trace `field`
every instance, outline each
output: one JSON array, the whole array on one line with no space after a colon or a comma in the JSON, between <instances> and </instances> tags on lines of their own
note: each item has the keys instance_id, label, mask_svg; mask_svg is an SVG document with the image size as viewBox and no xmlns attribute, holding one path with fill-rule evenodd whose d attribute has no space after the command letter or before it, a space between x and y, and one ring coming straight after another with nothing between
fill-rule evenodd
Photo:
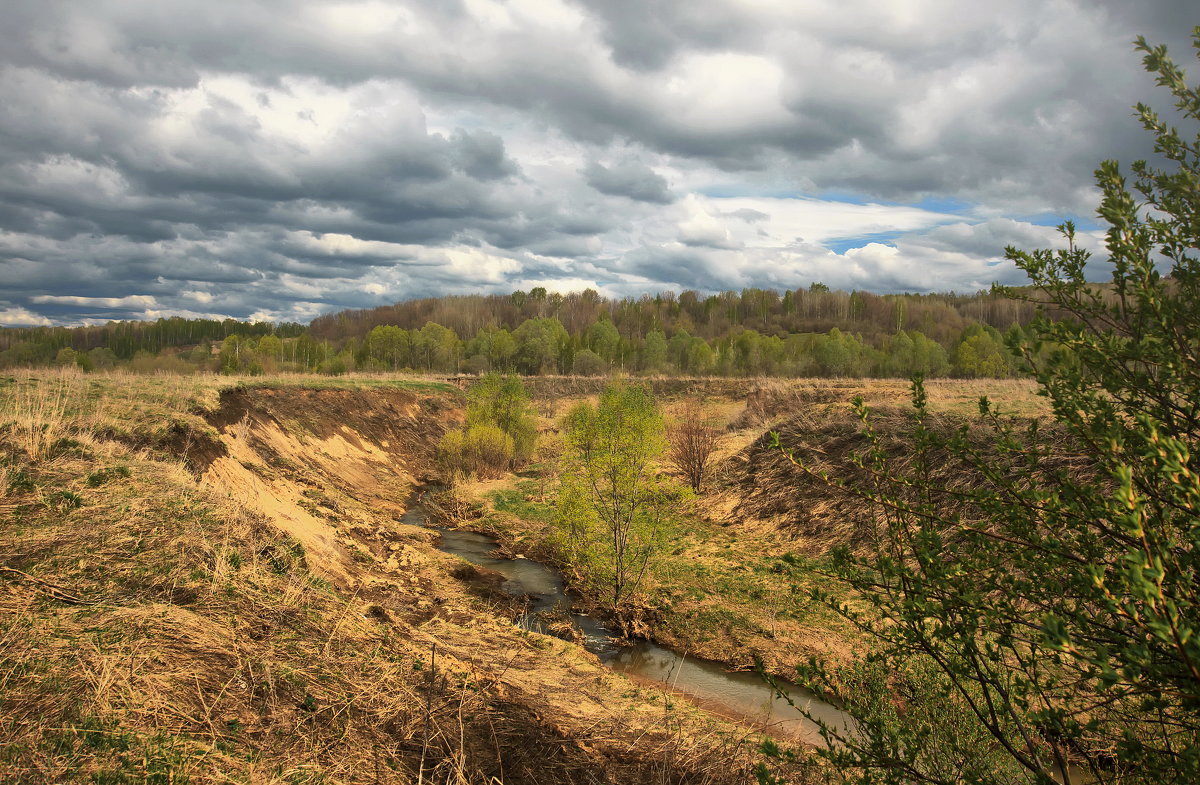
<instances>
[{"instance_id":1,"label":"field","mask_svg":"<svg viewBox=\"0 0 1200 785\"><path fill-rule=\"evenodd\" d=\"M413 488L436 477L433 453L438 436L462 417L462 395L445 379L403 377L286 377L253 379L22 372L0 380L0 770L10 782L494 782L745 782L757 757L754 730L726 723L609 672L575 645L515 629L510 604L490 577L434 550L430 531L400 521ZM664 600L643 619L647 635L741 667L760 655L779 673L793 657L821 651L835 656L851 643L826 610L804 604L820 551L768 515L744 516L734 473L682 521L656 579ZM903 382L800 382L788 384L723 381L693 385L724 429L722 455L733 460L770 428L800 412L842 422L855 390L883 409L904 402ZM534 474L473 488L486 526L533 553L550 514L547 479ZM970 411L972 398L983 392L1026 414L1038 410L1028 384L931 384L936 409L948 416ZM550 379L534 386L548 434L563 405L595 393L593 380ZM669 410L682 396L666 387L658 391Z\"/></svg>"}]
</instances>

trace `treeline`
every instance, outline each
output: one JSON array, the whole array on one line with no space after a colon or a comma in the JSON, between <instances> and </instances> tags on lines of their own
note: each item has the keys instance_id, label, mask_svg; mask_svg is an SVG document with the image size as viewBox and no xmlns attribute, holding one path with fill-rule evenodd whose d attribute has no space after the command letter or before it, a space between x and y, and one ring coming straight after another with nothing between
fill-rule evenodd
<instances>
[{"instance_id":1,"label":"treeline","mask_svg":"<svg viewBox=\"0 0 1200 785\"><path fill-rule=\"evenodd\" d=\"M463 338L473 336L487 327L502 328L512 332L529 319L556 318L573 338L583 335L591 325L607 320L626 341L637 342L656 329L669 336L680 330L713 343L743 328L776 338L799 333L825 333L834 328L857 335L874 346L901 330L914 330L947 347L970 325L977 322L1003 331L1015 324L1026 325L1035 315L1035 305L988 292L970 295L944 294L877 295L868 292L832 290L819 282L806 289L782 291L753 288L707 296L694 291L668 292L637 298L608 299L591 290L563 295L536 288L507 295L474 295L419 299L366 310L350 310L315 318L309 327L315 337L336 341L364 337L376 326L392 325L413 331L431 322L447 327Z\"/></svg>"},{"instance_id":2,"label":"treeline","mask_svg":"<svg viewBox=\"0 0 1200 785\"><path fill-rule=\"evenodd\" d=\"M164 350L220 341L231 335L254 337L273 335L283 338L299 336L306 330L305 326L297 323L244 322L232 319L216 320L173 317L152 321L117 321L73 328L54 327L7 328L0 331L0 366L39 366L56 363L62 350L68 350L64 356L76 358L101 350L92 356L104 364L131 360L140 353L156 355Z\"/></svg>"},{"instance_id":3,"label":"treeline","mask_svg":"<svg viewBox=\"0 0 1200 785\"><path fill-rule=\"evenodd\" d=\"M315 319L310 326L175 318L149 322L117 322L91 327L0 330L0 367L76 364L88 370L124 366L140 371L217 371L225 373L391 371L604 375L612 372L739 376L966 376L1008 376L1016 370L1001 331L1019 331L1036 313L1032 304L995 295L889 295L836 291L815 283L810 289L782 292L754 289L703 297L691 291L630 299L605 299L592 290L562 295L539 288L506 296L459 296L417 300L369 310L347 311Z\"/></svg>"},{"instance_id":4,"label":"treeline","mask_svg":"<svg viewBox=\"0 0 1200 785\"><path fill-rule=\"evenodd\" d=\"M501 327L486 327L464 342L449 328L432 322L411 331L391 324L374 327L363 341L350 337L336 357L344 365L369 370L418 370L438 372L549 374L606 375L617 370L631 373L736 376L909 376L917 372L929 376L1009 376L1015 371L1015 361L1006 350L1004 335L990 326L972 322L945 347L917 330L901 330L872 345L862 337L832 327L827 333L797 333L782 337L742 328L711 342L678 328L669 338L661 329L651 329L643 338L625 339L611 322L603 319L573 337L556 317L540 317L526 320L511 332ZM1021 331L1019 324L1009 330Z\"/></svg>"}]
</instances>

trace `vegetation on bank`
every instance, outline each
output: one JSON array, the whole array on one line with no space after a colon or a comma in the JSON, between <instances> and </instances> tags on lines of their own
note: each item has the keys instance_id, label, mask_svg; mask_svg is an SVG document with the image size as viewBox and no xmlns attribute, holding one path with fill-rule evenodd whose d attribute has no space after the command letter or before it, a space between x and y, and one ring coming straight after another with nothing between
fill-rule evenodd
<instances>
[{"instance_id":1,"label":"vegetation on bank","mask_svg":"<svg viewBox=\"0 0 1200 785\"><path fill-rule=\"evenodd\" d=\"M503 476L522 467L532 459L536 447L537 435L536 418L524 386L517 377L489 373L468 388L466 419L463 427L448 430L438 445L439 462L447 480L452 483L463 477L472 476L483 478Z\"/></svg>"},{"instance_id":2,"label":"vegetation on bank","mask_svg":"<svg viewBox=\"0 0 1200 785\"><path fill-rule=\"evenodd\" d=\"M789 675L796 652L833 654L847 652L855 635L834 612L810 599L813 590L836 591L836 586L821 575L821 559L797 555L786 532L764 530L749 532L708 519L697 508L682 506L660 522L655 532L660 547L651 553L650 566L635 591L626 593L620 608L614 610L611 577L611 546L597 534L589 546L604 556L603 564L577 555L581 547L566 541L553 497L541 497L537 478L525 478L493 487L459 489L459 494L468 494L474 508L459 524L497 536L510 552L520 552L555 565L567 576L570 588L580 596L582 609L606 616L629 635L649 638L695 656L721 662L734 669L750 669L758 657L774 674Z\"/></svg>"},{"instance_id":3,"label":"vegetation on bank","mask_svg":"<svg viewBox=\"0 0 1200 785\"><path fill-rule=\"evenodd\" d=\"M747 423L747 431L726 429L745 414L745 392L732 399L717 395L700 404L696 388L657 400L647 389L629 381L600 385L583 400L543 389L535 400L542 413L542 439L537 461L516 477L474 482L459 472L455 503L446 506L458 511L457 525L493 533L512 551L553 563L561 569L587 610L602 613L630 635L645 636L700 656L745 669L759 656L776 673L786 673L797 650L808 653L845 651L849 644L848 628L832 612L807 598L817 588L836 593L836 586L820 575L820 556L801 556L792 533L769 525L755 528L745 520L713 519L712 496L728 490L728 479L710 480L703 496L694 496L668 472L688 480L687 467L678 467L668 447L685 423L697 427L707 450L724 454L761 432L762 423ZM808 408L834 425L848 420L845 404L826 403ZM813 384L785 385L801 394Z\"/></svg>"},{"instance_id":4,"label":"vegetation on bank","mask_svg":"<svg viewBox=\"0 0 1200 785\"><path fill-rule=\"evenodd\" d=\"M595 594L603 596L609 609L618 613L638 592L667 541L666 533L685 495L681 486L657 473L657 463L667 448L663 419L653 398L644 389L618 382L603 391L595 405L585 401L574 405L563 418L564 448L560 461L555 530L557 546Z\"/></svg>"},{"instance_id":5,"label":"vegetation on bank","mask_svg":"<svg viewBox=\"0 0 1200 785\"><path fill-rule=\"evenodd\" d=\"M900 459L886 449L869 408L858 405L868 442L859 459L872 480L849 489L875 510L871 548L835 552L831 570L866 606L849 607L839 597L822 599L874 642L853 664L812 661L800 667L808 685L837 694L858 722L853 733L825 728L834 745L821 753L856 783L1192 783L1200 781L1200 389L1200 187L1200 133L1187 139L1144 104L1136 112L1169 169L1134 162L1132 191L1115 162L1104 162L1096 172L1116 301L1100 297L1083 277L1088 254L1075 246L1073 225L1063 224L1064 250L1007 251L1040 295L1071 318L1034 320L1028 340L1013 343L1053 408L1054 429L1016 425L983 398L978 406L992 449L984 453L966 430L947 433L933 425L921 383L915 383L908 432L909 454ZM1171 94L1183 119L1200 124L1200 88L1189 86L1164 49L1138 39L1146 67ZM947 456L961 464L968 483L950 488L931 478L931 468ZM1200 26L1192 35L1200 53Z\"/></svg>"}]
</instances>

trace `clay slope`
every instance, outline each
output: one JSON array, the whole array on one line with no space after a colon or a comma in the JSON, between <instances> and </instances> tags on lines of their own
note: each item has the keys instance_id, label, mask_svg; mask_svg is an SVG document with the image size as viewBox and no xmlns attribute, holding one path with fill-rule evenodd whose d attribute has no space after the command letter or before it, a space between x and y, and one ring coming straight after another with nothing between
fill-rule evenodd
<instances>
[{"instance_id":1,"label":"clay slope","mask_svg":"<svg viewBox=\"0 0 1200 785\"><path fill-rule=\"evenodd\" d=\"M872 542L881 510L870 498L882 488L873 471L860 465L872 447L857 416L846 407L810 405L775 423L747 446L720 463L715 482L716 492L708 504L712 516L743 527L765 527L785 533L807 555L819 555L837 546L862 547ZM962 506L961 495L981 487L987 480L970 463L944 449L934 449L921 472L933 488L947 492L941 497L947 512L970 520L978 512ZM1025 471L1018 455L998 447L996 431L980 418L956 414L930 414L925 426L945 437L963 430L979 460L987 461L998 475ZM871 410L871 425L880 440L878 445L888 456L888 471L902 475L918 472L910 434L913 426L911 409L882 405ZM1044 423L1037 434L1039 449L1048 451L1041 462L1041 471L1067 471L1081 476L1090 471L1080 463L1058 428ZM1025 432L1030 420L1018 417L1008 421L1018 434Z\"/></svg>"},{"instance_id":2,"label":"clay slope","mask_svg":"<svg viewBox=\"0 0 1200 785\"><path fill-rule=\"evenodd\" d=\"M401 389L341 390L235 388L222 393L220 409L208 418L219 429L222 449L199 466L202 481L268 517L273 523L304 546L314 569L346 588L357 586L364 578L364 570L355 567L356 553L384 522L401 517L415 486L431 475L435 445L446 428L462 419L460 403L453 394L423 394Z\"/></svg>"},{"instance_id":3,"label":"clay slope","mask_svg":"<svg viewBox=\"0 0 1200 785\"><path fill-rule=\"evenodd\" d=\"M261 514L303 546L309 568L331 581L345 596L349 615L376 619L398 640L440 659L443 668L470 675L472 684L486 684L489 696L524 716L520 734L539 733L594 765L580 781L578 771L535 777L509 775L509 782L638 781L663 763L660 754L671 749L671 772L658 775L690 781L739 781L748 776L754 746L751 730L729 725L679 702L668 712L658 691L637 689L576 645L520 630L510 622L516 613L509 598L495 589L496 579L434 549L433 532L405 518L415 488L431 476L436 440L462 418L461 399L448 393L427 394L400 390L250 390L227 391L211 421L218 429L225 454L213 456L202 472L202 481ZM514 755L501 742L510 729L497 726L491 755Z\"/></svg>"}]
</instances>

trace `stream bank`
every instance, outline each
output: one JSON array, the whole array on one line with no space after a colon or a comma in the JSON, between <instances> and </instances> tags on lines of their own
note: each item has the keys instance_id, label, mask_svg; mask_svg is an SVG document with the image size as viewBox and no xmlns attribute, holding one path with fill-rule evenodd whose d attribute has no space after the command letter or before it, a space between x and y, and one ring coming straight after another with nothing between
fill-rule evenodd
<instances>
[{"instance_id":1,"label":"stream bank","mask_svg":"<svg viewBox=\"0 0 1200 785\"><path fill-rule=\"evenodd\" d=\"M548 781L619 785L664 780L742 785L761 761L759 732L658 690L639 687L579 646L513 626L510 595L500 588L500 574L438 551L432 544L438 533L409 516L413 492L435 475L434 447L443 431L461 420L461 405L443 393L398 389L363 390L237 389L225 392L209 420L214 450L193 468L204 486L290 536L316 587L341 602L329 617L334 631L312 637L319 644L311 662L319 666L342 638L339 628L363 633L347 648L354 664L369 662L389 689L407 693L402 709L355 721L355 727L386 734L407 751L426 749L422 738L442 733L445 762L471 771L470 782L540 783ZM443 711L446 721L467 724L443 733L420 716ZM811 754L785 764L806 782ZM320 713L335 697L314 691ZM300 697L295 703L305 720L313 702ZM469 699L464 712L453 711L454 704Z\"/></svg>"},{"instance_id":2,"label":"stream bank","mask_svg":"<svg viewBox=\"0 0 1200 785\"><path fill-rule=\"evenodd\" d=\"M619 636L594 617L573 611L573 600L565 588L562 576L550 567L522 556L511 558L500 555L500 542L488 534L430 525L426 513L417 502L404 515L404 523L426 526L438 532L437 548L473 564L498 573L506 578L500 588L510 596L528 599L528 606L516 623L535 632L550 632L542 626L545 616L566 616L575 628L582 646L610 669L680 695L712 713L750 724L773 736L796 740L819 747L824 744L818 725L806 716L806 712L834 727L846 727L851 720L843 712L796 685L780 681L790 699L783 698L755 672L730 671L718 663L687 656L647 640L629 640Z\"/></svg>"}]
</instances>

